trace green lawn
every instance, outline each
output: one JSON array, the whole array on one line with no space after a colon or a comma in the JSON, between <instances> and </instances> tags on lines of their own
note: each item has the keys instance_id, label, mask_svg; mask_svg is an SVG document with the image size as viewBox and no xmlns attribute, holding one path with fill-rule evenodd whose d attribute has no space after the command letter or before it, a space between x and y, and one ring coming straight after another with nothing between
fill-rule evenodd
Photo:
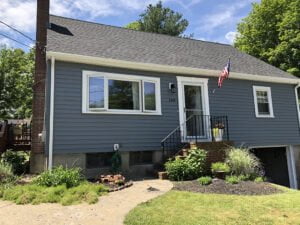
<instances>
[{"instance_id":1,"label":"green lawn","mask_svg":"<svg viewBox=\"0 0 300 225\"><path fill-rule=\"evenodd\" d=\"M271 195L259 196L243 196L229 195L205 194L176 191L171 191L162 196L140 205L131 211L127 216L125 220L125 225L225 225L254 225L267 225L271 224L282 225L300 225L300 191L285 190L285 193Z\"/></svg>"}]
</instances>

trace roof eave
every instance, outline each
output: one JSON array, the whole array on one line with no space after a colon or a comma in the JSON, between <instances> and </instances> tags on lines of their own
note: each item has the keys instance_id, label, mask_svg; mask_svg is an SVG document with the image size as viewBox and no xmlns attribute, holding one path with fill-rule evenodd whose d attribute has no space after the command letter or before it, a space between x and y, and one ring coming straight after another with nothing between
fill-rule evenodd
<instances>
[{"instance_id":1,"label":"roof eave","mask_svg":"<svg viewBox=\"0 0 300 225\"><path fill-rule=\"evenodd\" d=\"M131 69L145 71L149 71L166 73L181 74L200 76L218 77L221 71L214 70L195 68L178 66L164 65L149 63L144 63L128 61L115 59L90 56L66 53L50 51L46 51L47 58L54 57L56 60L79 63L94 65L105 66L110 67ZM258 81L265 82L277 83L294 84L300 84L300 79L268 76L262 75L231 72L230 74L230 78L244 80Z\"/></svg>"}]
</instances>

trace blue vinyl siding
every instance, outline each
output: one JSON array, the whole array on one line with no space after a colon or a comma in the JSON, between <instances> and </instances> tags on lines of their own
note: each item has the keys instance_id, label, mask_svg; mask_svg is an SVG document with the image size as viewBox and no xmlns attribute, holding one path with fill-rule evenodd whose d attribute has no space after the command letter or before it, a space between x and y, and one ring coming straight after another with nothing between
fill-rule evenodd
<instances>
[{"instance_id":1,"label":"blue vinyl siding","mask_svg":"<svg viewBox=\"0 0 300 225\"><path fill-rule=\"evenodd\" d=\"M170 82L177 84L176 75L108 68L80 64L61 62L57 61L55 67L55 97L54 120L54 153L71 153L104 152L113 151L113 144L118 143L121 151L159 150L161 140L179 125L178 94L170 92L168 88ZM236 145L255 146L261 146L295 144L300 144L300 140L296 104L293 85L268 83L231 79L225 81L222 89L217 89L217 78L209 78L209 98L211 115L228 115L230 138ZM102 114L82 114L82 70L110 72L125 74L160 77L161 81L161 93L162 115L124 115ZM271 87L275 118L255 118L255 112L252 85L261 85Z\"/></svg>"}]
</instances>

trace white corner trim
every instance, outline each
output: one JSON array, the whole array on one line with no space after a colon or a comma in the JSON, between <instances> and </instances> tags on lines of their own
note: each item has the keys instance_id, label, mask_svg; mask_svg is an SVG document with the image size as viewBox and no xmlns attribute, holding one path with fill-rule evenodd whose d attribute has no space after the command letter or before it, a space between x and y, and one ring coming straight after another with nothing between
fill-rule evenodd
<instances>
[{"instance_id":1,"label":"white corner trim","mask_svg":"<svg viewBox=\"0 0 300 225\"><path fill-rule=\"evenodd\" d=\"M219 77L220 71L218 70L214 70L194 68L189 67L177 66L164 65L149 63L144 63L113 59L109 58L96 57L92 56L87 56L75 54L47 51L46 53L48 58L55 57L56 60L79 63L94 65L105 66L119 68L133 69L136 70L149 71L166 73L182 74L187 75L202 76ZM235 72L230 72L230 78L244 80L256 81L276 83L297 84L299 83L299 79L286 78L276 77L254 74L239 73Z\"/></svg>"},{"instance_id":2,"label":"white corner trim","mask_svg":"<svg viewBox=\"0 0 300 225\"><path fill-rule=\"evenodd\" d=\"M300 84L298 84L295 88L295 92L296 104L298 115L299 129L300 127L300 104L299 100L300 96L298 96L298 94L297 89L300 88Z\"/></svg>"},{"instance_id":3,"label":"white corner trim","mask_svg":"<svg viewBox=\"0 0 300 225\"><path fill-rule=\"evenodd\" d=\"M290 187L294 189L298 189L297 176L295 164L294 151L294 147L291 145L286 148L287 161L288 167L289 178L290 182Z\"/></svg>"},{"instance_id":4,"label":"white corner trim","mask_svg":"<svg viewBox=\"0 0 300 225\"><path fill-rule=\"evenodd\" d=\"M253 86L253 93L255 109L255 114L257 118L274 118L273 104L272 100L272 96L271 89L270 87L260 86ZM268 115L260 115L258 109L257 95L257 91L266 91L267 93L269 106L270 114Z\"/></svg>"},{"instance_id":5,"label":"white corner trim","mask_svg":"<svg viewBox=\"0 0 300 225\"><path fill-rule=\"evenodd\" d=\"M50 109L49 128L49 154L48 165L48 169L51 170L53 165L53 134L54 116L54 94L55 76L55 59L52 55L51 60L51 74L50 78L51 82L50 91Z\"/></svg>"}]
</instances>

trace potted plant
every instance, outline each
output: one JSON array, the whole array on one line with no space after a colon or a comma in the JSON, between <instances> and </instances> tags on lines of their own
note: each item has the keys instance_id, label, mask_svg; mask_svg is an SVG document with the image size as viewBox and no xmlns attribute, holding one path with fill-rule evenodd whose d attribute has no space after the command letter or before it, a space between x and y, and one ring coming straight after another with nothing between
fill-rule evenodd
<instances>
[{"instance_id":1,"label":"potted plant","mask_svg":"<svg viewBox=\"0 0 300 225\"><path fill-rule=\"evenodd\" d=\"M211 165L211 170L213 174L216 178L223 179L225 179L226 175L226 174L230 172L230 168L228 164L221 162L216 162Z\"/></svg>"},{"instance_id":2,"label":"potted plant","mask_svg":"<svg viewBox=\"0 0 300 225\"><path fill-rule=\"evenodd\" d=\"M223 123L217 123L214 125L213 132L213 136L215 141L218 142L219 142L223 140L224 130L225 127Z\"/></svg>"}]
</instances>

